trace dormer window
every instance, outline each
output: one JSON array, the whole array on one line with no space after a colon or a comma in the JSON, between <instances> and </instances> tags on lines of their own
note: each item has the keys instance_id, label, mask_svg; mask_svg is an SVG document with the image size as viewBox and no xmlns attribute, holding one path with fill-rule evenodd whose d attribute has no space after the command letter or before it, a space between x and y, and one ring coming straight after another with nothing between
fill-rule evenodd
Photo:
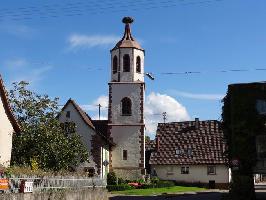
<instances>
[{"instance_id":1,"label":"dormer window","mask_svg":"<svg viewBox=\"0 0 266 200\"><path fill-rule=\"evenodd\" d=\"M118 60L116 54L113 59L113 74L116 74L118 69Z\"/></svg>"},{"instance_id":2,"label":"dormer window","mask_svg":"<svg viewBox=\"0 0 266 200\"><path fill-rule=\"evenodd\" d=\"M131 107L132 107L131 99L127 97L126 97L122 99L121 102L121 111L122 115L129 116L130 116L132 112L131 109L132 111Z\"/></svg>"},{"instance_id":3,"label":"dormer window","mask_svg":"<svg viewBox=\"0 0 266 200\"><path fill-rule=\"evenodd\" d=\"M129 54L125 54L123 57L123 72L130 72L130 58Z\"/></svg>"},{"instance_id":4,"label":"dormer window","mask_svg":"<svg viewBox=\"0 0 266 200\"><path fill-rule=\"evenodd\" d=\"M137 73L141 73L141 60L140 56L137 56L136 63L136 71Z\"/></svg>"},{"instance_id":5,"label":"dormer window","mask_svg":"<svg viewBox=\"0 0 266 200\"><path fill-rule=\"evenodd\" d=\"M192 155L192 150L193 149L189 148L187 150L187 155L190 156Z\"/></svg>"},{"instance_id":6,"label":"dormer window","mask_svg":"<svg viewBox=\"0 0 266 200\"><path fill-rule=\"evenodd\" d=\"M180 150L178 149L177 148L175 154L178 155L180 154Z\"/></svg>"}]
</instances>

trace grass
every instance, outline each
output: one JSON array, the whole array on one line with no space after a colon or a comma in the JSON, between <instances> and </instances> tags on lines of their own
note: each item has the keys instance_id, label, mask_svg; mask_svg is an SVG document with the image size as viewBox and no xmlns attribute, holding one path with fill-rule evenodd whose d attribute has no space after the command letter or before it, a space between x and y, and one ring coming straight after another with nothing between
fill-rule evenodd
<instances>
[{"instance_id":1,"label":"grass","mask_svg":"<svg viewBox=\"0 0 266 200\"><path fill-rule=\"evenodd\" d=\"M174 187L160 188L139 189L134 189L122 191L112 191L113 194L133 195L148 196L166 194L172 194L186 192L195 192L207 190L205 188L193 187L175 186Z\"/></svg>"}]
</instances>

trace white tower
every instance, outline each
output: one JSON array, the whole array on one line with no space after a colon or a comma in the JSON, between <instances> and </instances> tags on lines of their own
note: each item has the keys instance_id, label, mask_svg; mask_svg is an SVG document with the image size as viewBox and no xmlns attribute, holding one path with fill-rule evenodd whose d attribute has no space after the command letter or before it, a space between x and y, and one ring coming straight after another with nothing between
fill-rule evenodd
<instances>
[{"instance_id":1,"label":"white tower","mask_svg":"<svg viewBox=\"0 0 266 200\"><path fill-rule=\"evenodd\" d=\"M125 23L125 30L123 38L121 39L111 51L111 82L109 82L109 102L108 119L109 133L111 137L116 145L112 150L110 154L110 169L114 171L118 176L127 179L134 179L141 178L145 173L145 137L144 126L145 128L144 119L144 92L145 88L144 77L144 51L134 39L131 34L130 24L133 22L133 18L128 17L123 18L123 23Z\"/></svg>"}]
</instances>

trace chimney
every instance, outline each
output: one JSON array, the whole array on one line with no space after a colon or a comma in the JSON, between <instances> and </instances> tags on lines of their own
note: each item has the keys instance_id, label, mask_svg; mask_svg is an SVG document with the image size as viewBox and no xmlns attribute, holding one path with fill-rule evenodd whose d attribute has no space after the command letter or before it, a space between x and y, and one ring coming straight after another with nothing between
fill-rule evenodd
<instances>
[{"instance_id":1,"label":"chimney","mask_svg":"<svg viewBox=\"0 0 266 200\"><path fill-rule=\"evenodd\" d=\"M195 129L198 129L199 127L199 118L195 118Z\"/></svg>"}]
</instances>

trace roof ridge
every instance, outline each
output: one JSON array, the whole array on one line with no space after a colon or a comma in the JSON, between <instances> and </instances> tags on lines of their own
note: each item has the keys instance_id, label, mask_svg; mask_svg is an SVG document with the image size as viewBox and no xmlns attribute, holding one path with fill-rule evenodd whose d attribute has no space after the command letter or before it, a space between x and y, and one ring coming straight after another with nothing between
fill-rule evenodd
<instances>
[{"instance_id":1,"label":"roof ridge","mask_svg":"<svg viewBox=\"0 0 266 200\"><path fill-rule=\"evenodd\" d=\"M62 114L61 113L66 107L69 103L72 103L74 107L78 112L85 123L93 129L95 129L94 125L93 125L91 117L84 111L83 110L74 100L70 98L67 102L63 107L61 110L60 114L58 115Z\"/></svg>"},{"instance_id":2,"label":"roof ridge","mask_svg":"<svg viewBox=\"0 0 266 200\"><path fill-rule=\"evenodd\" d=\"M9 102L8 95L8 94L4 86L3 80L1 74L0 75L0 94L3 105L6 113L10 121L15 132L17 133L21 131L21 128L14 115L11 107Z\"/></svg>"}]
</instances>

